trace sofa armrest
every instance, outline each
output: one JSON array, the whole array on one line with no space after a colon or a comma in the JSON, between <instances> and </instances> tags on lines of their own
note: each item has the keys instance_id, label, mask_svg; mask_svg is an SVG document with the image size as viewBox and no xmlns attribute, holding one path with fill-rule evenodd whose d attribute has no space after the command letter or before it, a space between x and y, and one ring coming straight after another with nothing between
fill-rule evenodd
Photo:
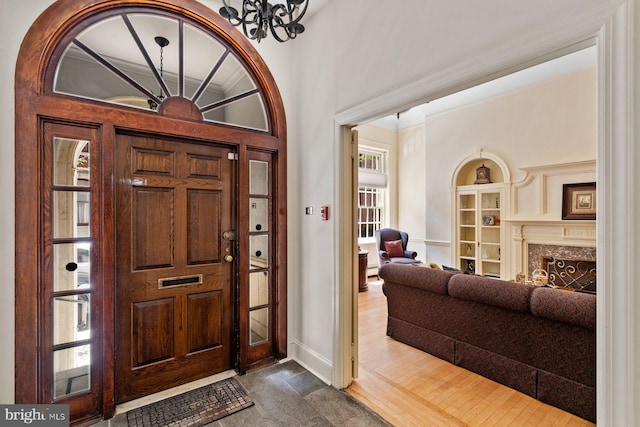
<instances>
[{"instance_id":1,"label":"sofa armrest","mask_svg":"<svg viewBox=\"0 0 640 427\"><path fill-rule=\"evenodd\" d=\"M383 260L389 261L390 259L390 258L387 252L383 250L379 250L379 254L380 258L385 259Z\"/></svg>"},{"instance_id":2,"label":"sofa armrest","mask_svg":"<svg viewBox=\"0 0 640 427\"><path fill-rule=\"evenodd\" d=\"M571 324L591 330L595 329L596 323L596 296L592 294L549 288L537 288L533 290L531 297L531 311L534 316L541 317L552 320Z\"/></svg>"}]
</instances>

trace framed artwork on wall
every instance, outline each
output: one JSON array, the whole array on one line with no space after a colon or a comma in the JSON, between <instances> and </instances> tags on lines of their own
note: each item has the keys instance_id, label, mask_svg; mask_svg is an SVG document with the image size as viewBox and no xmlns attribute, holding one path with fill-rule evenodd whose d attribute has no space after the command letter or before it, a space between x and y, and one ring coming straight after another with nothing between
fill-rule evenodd
<instances>
[{"instance_id":1,"label":"framed artwork on wall","mask_svg":"<svg viewBox=\"0 0 640 427\"><path fill-rule=\"evenodd\" d=\"M562 215L563 220L596 220L596 182L589 183L563 184L563 192Z\"/></svg>"}]
</instances>

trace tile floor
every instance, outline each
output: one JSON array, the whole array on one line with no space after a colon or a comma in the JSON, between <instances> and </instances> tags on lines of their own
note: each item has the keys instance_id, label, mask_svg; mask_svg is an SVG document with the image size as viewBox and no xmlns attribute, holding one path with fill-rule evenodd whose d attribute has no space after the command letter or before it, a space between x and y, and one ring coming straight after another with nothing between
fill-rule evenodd
<instances>
[{"instance_id":1,"label":"tile floor","mask_svg":"<svg viewBox=\"0 0 640 427\"><path fill-rule=\"evenodd\" d=\"M257 426L357 426L370 427L391 425L346 393L329 386L294 361L288 361L281 364L274 365L237 377L247 390L256 405L209 424L210 427ZM97 424L98 427L127 427L126 413L121 413L112 419Z\"/></svg>"}]
</instances>

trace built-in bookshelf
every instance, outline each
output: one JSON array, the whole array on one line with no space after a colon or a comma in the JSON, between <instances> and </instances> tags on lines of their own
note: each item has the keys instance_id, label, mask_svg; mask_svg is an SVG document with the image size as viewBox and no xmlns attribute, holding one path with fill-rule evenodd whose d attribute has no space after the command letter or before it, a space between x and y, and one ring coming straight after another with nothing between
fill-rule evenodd
<instances>
[{"instance_id":1,"label":"built-in bookshelf","mask_svg":"<svg viewBox=\"0 0 640 427\"><path fill-rule=\"evenodd\" d=\"M502 184L486 184L482 185L470 185L458 187L457 194L457 267L468 272L497 278L501 277L502 249L502 227L501 220L502 214L503 188Z\"/></svg>"}]
</instances>

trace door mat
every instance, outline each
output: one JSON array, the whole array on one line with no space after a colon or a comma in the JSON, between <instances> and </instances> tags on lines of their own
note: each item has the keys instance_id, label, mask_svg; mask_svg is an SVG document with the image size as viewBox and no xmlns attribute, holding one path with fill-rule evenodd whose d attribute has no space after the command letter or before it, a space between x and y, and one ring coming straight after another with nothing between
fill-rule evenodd
<instances>
[{"instance_id":1,"label":"door mat","mask_svg":"<svg viewBox=\"0 0 640 427\"><path fill-rule=\"evenodd\" d=\"M236 378L229 378L224 380L165 399L127 412L127 421L129 427L201 426L209 423L254 405L254 403L244 388Z\"/></svg>"}]
</instances>

